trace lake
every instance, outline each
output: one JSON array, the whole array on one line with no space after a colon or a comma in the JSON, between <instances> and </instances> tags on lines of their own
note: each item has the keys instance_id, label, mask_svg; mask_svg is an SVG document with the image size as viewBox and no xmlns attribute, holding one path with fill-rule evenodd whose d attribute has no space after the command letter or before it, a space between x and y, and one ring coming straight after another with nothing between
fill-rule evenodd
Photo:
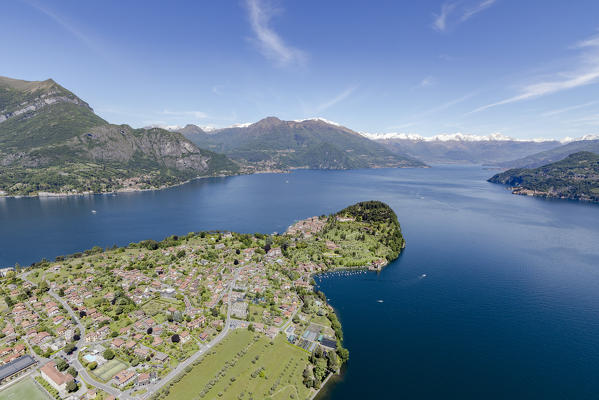
<instances>
[{"instance_id":1,"label":"lake","mask_svg":"<svg viewBox=\"0 0 599 400\"><path fill-rule=\"evenodd\" d=\"M428 169L390 169L343 171L299 171L289 174L267 174L198 180L185 185L161 191L80 197L0 199L0 266L23 264L87 249L95 245L106 246L202 230L231 230L243 232L281 232L298 219L330 213L361 200L380 200L390 204L399 216L407 246L401 257L379 273L325 274L316 280L340 315L350 359L344 374L327 387L318 399L419 398L501 399L510 398L578 399L597 398L599 383L599 205L516 196L501 187L484 181L495 172L478 167L438 166Z\"/></svg>"}]
</instances>

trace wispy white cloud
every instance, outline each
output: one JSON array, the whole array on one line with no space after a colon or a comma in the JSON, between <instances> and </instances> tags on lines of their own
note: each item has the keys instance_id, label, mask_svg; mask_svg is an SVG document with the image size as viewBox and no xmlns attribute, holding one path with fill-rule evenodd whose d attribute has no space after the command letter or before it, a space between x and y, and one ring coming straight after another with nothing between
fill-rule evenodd
<instances>
[{"instance_id":1,"label":"wispy white cloud","mask_svg":"<svg viewBox=\"0 0 599 400\"><path fill-rule=\"evenodd\" d=\"M447 28L447 21L448 17L454 10L457 4L458 3L443 3L440 14L434 14L433 28L443 33Z\"/></svg>"},{"instance_id":2,"label":"wispy white cloud","mask_svg":"<svg viewBox=\"0 0 599 400\"><path fill-rule=\"evenodd\" d=\"M492 6L496 1L497 0L485 0L471 8L466 9L462 15L460 20L463 22L469 19L476 14Z\"/></svg>"},{"instance_id":3,"label":"wispy white cloud","mask_svg":"<svg viewBox=\"0 0 599 400\"><path fill-rule=\"evenodd\" d=\"M435 81L433 77L431 76L427 76L420 82L419 86L422 87L429 87L434 85L435 83Z\"/></svg>"},{"instance_id":4,"label":"wispy white cloud","mask_svg":"<svg viewBox=\"0 0 599 400\"><path fill-rule=\"evenodd\" d=\"M599 101L593 101L585 103L571 106L553 110L548 111L541 114L541 116L546 117L562 114L571 111L585 108L599 103Z\"/></svg>"},{"instance_id":5,"label":"wispy white cloud","mask_svg":"<svg viewBox=\"0 0 599 400\"><path fill-rule=\"evenodd\" d=\"M463 1L447 2L442 5L441 10L438 14L433 14L434 17L432 27L439 32L447 32L451 26L456 26L468 20L477 14L489 8L496 3L496 0L482 0L484 1L475 3L471 2L464 3Z\"/></svg>"},{"instance_id":6,"label":"wispy white cloud","mask_svg":"<svg viewBox=\"0 0 599 400\"><path fill-rule=\"evenodd\" d=\"M592 37L591 39L581 42L574 47L585 50L580 55L578 60L574 62L578 64L576 68L566 71L557 72L553 78L526 85L520 89L520 93L509 98L482 106L469 113L474 113L486 110L494 107L553 94L563 91L592 84L599 82L599 41Z\"/></svg>"},{"instance_id":7,"label":"wispy white cloud","mask_svg":"<svg viewBox=\"0 0 599 400\"><path fill-rule=\"evenodd\" d=\"M160 114L173 116L188 117L192 117L198 119L203 119L208 118L208 116L205 112L199 111L181 111L163 110Z\"/></svg>"},{"instance_id":8,"label":"wispy white cloud","mask_svg":"<svg viewBox=\"0 0 599 400\"><path fill-rule=\"evenodd\" d=\"M33 0L24 0L24 2L41 13L45 15L51 19L65 30L70 33L92 50L97 51L99 50L96 44L85 34L66 19L49 8Z\"/></svg>"},{"instance_id":9,"label":"wispy white cloud","mask_svg":"<svg viewBox=\"0 0 599 400\"><path fill-rule=\"evenodd\" d=\"M479 92L472 92L465 95L455 99L449 101L432 108L424 111L417 116L424 116L436 113L437 112L442 111L467 100L474 96Z\"/></svg>"},{"instance_id":10,"label":"wispy white cloud","mask_svg":"<svg viewBox=\"0 0 599 400\"><path fill-rule=\"evenodd\" d=\"M343 101L349 97L357 88L357 86L352 86L347 88L340 93L334 97L320 104L315 108L314 112L318 113L326 110Z\"/></svg>"},{"instance_id":11,"label":"wispy white cloud","mask_svg":"<svg viewBox=\"0 0 599 400\"><path fill-rule=\"evenodd\" d=\"M582 48L595 47L599 47L599 35L597 35L582 41L578 42L574 47L575 48Z\"/></svg>"},{"instance_id":12,"label":"wispy white cloud","mask_svg":"<svg viewBox=\"0 0 599 400\"><path fill-rule=\"evenodd\" d=\"M307 57L304 52L285 43L278 33L273 30L269 25L270 21L276 10L270 5L262 0L246 0L250 24L255 36L255 39L263 55L274 62L278 65L304 64Z\"/></svg>"},{"instance_id":13,"label":"wispy white cloud","mask_svg":"<svg viewBox=\"0 0 599 400\"><path fill-rule=\"evenodd\" d=\"M417 120L447 109L453 106L463 102L475 96L479 92L470 92L465 95L458 98L453 99L441 104L416 114L412 115L413 121L397 125L387 127L386 129L404 129L408 127L413 126L418 124Z\"/></svg>"}]
</instances>

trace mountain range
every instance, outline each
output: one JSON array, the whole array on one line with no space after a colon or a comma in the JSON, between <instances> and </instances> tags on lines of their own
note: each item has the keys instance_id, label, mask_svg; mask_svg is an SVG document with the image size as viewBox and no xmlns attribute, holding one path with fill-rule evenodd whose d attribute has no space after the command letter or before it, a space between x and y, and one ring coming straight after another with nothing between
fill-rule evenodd
<instances>
[{"instance_id":1,"label":"mountain range","mask_svg":"<svg viewBox=\"0 0 599 400\"><path fill-rule=\"evenodd\" d=\"M583 151L599 154L599 138L595 136L591 136L585 139L571 142L537 153L513 160L497 164L502 167L513 168L534 168L559 161L566 158L571 154Z\"/></svg>"},{"instance_id":2,"label":"mountain range","mask_svg":"<svg viewBox=\"0 0 599 400\"><path fill-rule=\"evenodd\" d=\"M157 188L182 182L196 177L236 173L240 168L225 156L199 148L180 134L159 128L147 129L134 129L127 125L116 125L110 124L95 114L90 106L74 94L50 79L43 81L24 81L0 76L0 194L15 195L27 195L43 193L99 192L127 189Z\"/></svg>"},{"instance_id":3,"label":"mountain range","mask_svg":"<svg viewBox=\"0 0 599 400\"><path fill-rule=\"evenodd\" d=\"M586 151L599 153L599 137L590 135L577 139L567 138L561 141L555 140L533 139L515 139L499 134L484 136L459 134L449 134L426 137L410 134L363 134L367 137L378 142L394 152L416 158L428 163L479 164L506 168L521 167L536 167L560 160L575 152Z\"/></svg>"},{"instance_id":4,"label":"mountain range","mask_svg":"<svg viewBox=\"0 0 599 400\"><path fill-rule=\"evenodd\" d=\"M536 167L561 160L573 153L583 151L599 153L599 137L588 136L577 140L524 140L511 138L498 134L483 136L456 134L426 138L417 135L391 134L376 135L356 132L339 124L319 118L291 121L268 117L256 122L219 129L203 129L195 125L166 129L155 127L135 129L127 125L114 125L99 117L87 103L51 79L43 81L26 81L0 77L0 195L33 195L47 193L72 193L159 188L181 183L197 177L306 168L315 169L345 169L391 167L425 167L427 163L481 164L505 167Z\"/></svg>"},{"instance_id":5,"label":"mountain range","mask_svg":"<svg viewBox=\"0 0 599 400\"><path fill-rule=\"evenodd\" d=\"M343 126L319 119L313 119L298 121L284 121L274 117L267 117L255 123L243 126L220 129L207 132L194 125L188 125L178 131L200 147L224 154L233 159L256 170L275 170L299 168L322 169L344 169L390 167L421 167L426 165L420 161L403 154L392 152L379 143L372 141L360 134Z\"/></svg>"},{"instance_id":6,"label":"mountain range","mask_svg":"<svg viewBox=\"0 0 599 400\"><path fill-rule=\"evenodd\" d=\"M520 194L554 198L563 198L599 202L599 154L584 151L571 154L562 160L535 168L516 168L497 174L488 180L489 182L503 184L510 186L514 194Z\"/></svg>"}]
</instances>

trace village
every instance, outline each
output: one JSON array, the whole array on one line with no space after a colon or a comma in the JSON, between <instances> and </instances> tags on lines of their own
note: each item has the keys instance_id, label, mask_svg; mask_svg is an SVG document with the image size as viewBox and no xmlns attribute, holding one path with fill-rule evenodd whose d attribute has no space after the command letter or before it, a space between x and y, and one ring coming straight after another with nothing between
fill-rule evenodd
<instances>
[{"instance_id":1,"label":"village","mask_svg":"<svg viewBox=\"0 0 599 400\"><path fill-rule=\"evenodd\" d=\"M297 352L327 354L337 360L336 352L347 351L340 346L340 326L325 297L314 292L312 275L339 265L342 247L330 239L320 240L319 236L327 224L353 224L352 217L314 217L294 224L283 236L237 234L229 232L193 233L182 237L172 236L160 242L148 240L122 248L104 249L95 248L79 255L60 257L54 262L45 262L35 267L7 272L0 282L4 301L0 324L0 390L27 383L50 397L72 399L150 398L164 394L164 386L178 376L187 372L226 337L229 332L237 330L249 331L273 342L280 337ZM381 265L384 259L369 253L366 268ZM308 378L310 389L316 379L316 369L306 361L302 370L314 369Z\"/></svg>"}]
</instances>

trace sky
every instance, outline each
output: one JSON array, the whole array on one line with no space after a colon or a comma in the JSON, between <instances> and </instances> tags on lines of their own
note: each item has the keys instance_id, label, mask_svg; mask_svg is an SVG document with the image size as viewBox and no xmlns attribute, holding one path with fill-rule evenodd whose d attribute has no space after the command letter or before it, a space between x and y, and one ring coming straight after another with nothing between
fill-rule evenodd
<instances>
[{"instance_id":1,"label":"sky","mask_svg":"<svg viewBox=\"0 0 599 400\"><path fill-rule=\"evenodd\" d=\"M127 123L135 127L154 125L170 126L191 123L201 126L220 127L256 121L269 115L291 120L319 117L334 121L357 131L375 133L397 132L428 136L460 132L479 135L498 133L517 138L559 138L599 134L599 0L564 0L342 1L223 0L219 1L145 1L14 0L3 3L0 19L0 35L4 38L0 56L0 75L27 80L53 79L89 103L100 116L112 123Z\"/></svg>"}]
</instances>

